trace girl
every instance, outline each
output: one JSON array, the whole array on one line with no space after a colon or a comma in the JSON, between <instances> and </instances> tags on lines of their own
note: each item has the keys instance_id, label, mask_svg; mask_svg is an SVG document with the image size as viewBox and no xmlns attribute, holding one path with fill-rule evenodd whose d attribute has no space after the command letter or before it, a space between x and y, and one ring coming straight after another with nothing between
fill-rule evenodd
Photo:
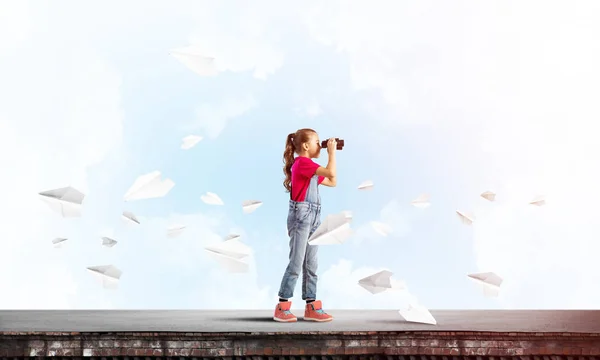
<instances>
[{"instance_id":1,"label":"girl","mask_svg":"<svg viewBox=\"0 0 600 360\"><path fill-rule=\"evenodd\" d=\"M307 241L320 224L320 213L321 208L318 188L319 184L331 187L336 186L336 177L335 154L337 145L334 138L328 139L327 148L329 159L326 167L321 167L312 160L320 155L321 145L318 135L313 129L302 129L288 135L284 155L284 172L286 176L284 186L290 194L289 211L287 221L288 233L290 237L290 243L289 263L284 273L279 292L279 302L275 308L274 320L281 322L294 322L298 319L290 312L291 302L288 300L292 297L301 269L303 273L302 284L302 299L306 301L304 320L317 321L330 321L334 318L322 310L321 301L316 299L317 275L317 245L309 245ZM294 152L298 155L295 159Z\"/></svg>"}]
</instances>

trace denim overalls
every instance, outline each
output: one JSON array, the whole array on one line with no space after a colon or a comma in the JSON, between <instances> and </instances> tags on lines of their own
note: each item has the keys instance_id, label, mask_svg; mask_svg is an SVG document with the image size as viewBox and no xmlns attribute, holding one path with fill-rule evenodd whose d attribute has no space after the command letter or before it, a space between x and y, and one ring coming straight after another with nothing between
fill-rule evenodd
<instances>
[{"instance_id":1,"label":"denim overalls","mask_svg":"<svg viewBox=\"0 0 600 360\"><path fill-rule=\"evenodd\" d=\"M321 206L320 198L318 188L318 176L313 174L306 195L305 200L301 202L290 200L287 222L288 234L290 237L290 243L289 263L285 271L281 284L278 296L284 299L289 299L293 297L293 294L301 269L303 273L302 288L302 299L316 299L318 258L317 260L318 245L308 245L308 238L314 233L320 224Z\"/></svg>"}]
</instances>

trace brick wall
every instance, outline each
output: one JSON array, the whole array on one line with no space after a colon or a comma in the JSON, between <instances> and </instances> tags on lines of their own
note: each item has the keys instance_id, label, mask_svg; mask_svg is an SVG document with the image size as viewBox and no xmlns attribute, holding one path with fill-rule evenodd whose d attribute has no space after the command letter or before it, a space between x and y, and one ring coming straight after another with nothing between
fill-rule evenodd
<instances>
[{"instance_id":1,"label":"brick wall","mask_svg":"<svg viewBox=\"0 0 600 360\"><path fill-rule=\"evenodd\" d=\"M430 355L426 358L452 359L461 356L473 356L479 360L483 357L507 357L534 360L530 356L550 355L569 356L565 359L576 360L581 357L600 356L600 334L562 333L492 333L458 332L302 332L298 333L0 333L0 357L42 357L46 356L67 357L189 357L219 358L239 356L262 357L277 357L327 355L331 358L357 358L361 355L379 355L397 358L401 355Z\"/></svg>"}]
</instances>

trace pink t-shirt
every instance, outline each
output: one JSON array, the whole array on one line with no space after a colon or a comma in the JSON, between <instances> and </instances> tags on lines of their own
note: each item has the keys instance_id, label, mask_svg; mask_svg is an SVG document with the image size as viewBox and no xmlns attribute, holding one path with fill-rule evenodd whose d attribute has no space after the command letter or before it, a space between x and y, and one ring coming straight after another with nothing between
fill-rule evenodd
<instances>
[{"instance_id":1,"label":"pink t-shirt","mask_svg":"<svg viewBox=\"0 0 600 360\"><path fill-rule=\"evenodd\" d=\"M291 169L292 174L291 179L292 190L291 193L291 199L300 202L305 200L307 191L310 183L311 178L315 175L316 171L320 166L309 158L300 156L295 159ZM318 184L321 184L324 179L324 176L318 176Z\"/></svg>"}]
</instances>

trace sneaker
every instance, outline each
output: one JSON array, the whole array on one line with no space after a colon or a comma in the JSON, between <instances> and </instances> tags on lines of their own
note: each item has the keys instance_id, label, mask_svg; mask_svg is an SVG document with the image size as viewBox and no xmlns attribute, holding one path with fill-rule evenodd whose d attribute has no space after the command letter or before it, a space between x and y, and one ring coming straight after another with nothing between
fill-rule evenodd
<instances>
[{"instance_id":1,"label":"sneaker","mask_svg":"<svg viewBox=\"0 0 600 360\"><path fill-rule=\"evenodd\" d=\"M307 304L306 305L304 317L304 320L310 321L325 322L332 321L333 317L322 310L322 303L319 299Z\"/></svg>"},{"instance_id":2,"label":"sneaker","mask_svg":"<svg viewBox=\"0 0 600 360\"><path fill-rule=\"evenodd\" d=\"M297 317L291 313L290 308L291 308L291 304L290 300L285 302L279 302L276 307L274 316L273 320L280 322L295 322L297 321Z\"/></svg>"}]
</instances>

